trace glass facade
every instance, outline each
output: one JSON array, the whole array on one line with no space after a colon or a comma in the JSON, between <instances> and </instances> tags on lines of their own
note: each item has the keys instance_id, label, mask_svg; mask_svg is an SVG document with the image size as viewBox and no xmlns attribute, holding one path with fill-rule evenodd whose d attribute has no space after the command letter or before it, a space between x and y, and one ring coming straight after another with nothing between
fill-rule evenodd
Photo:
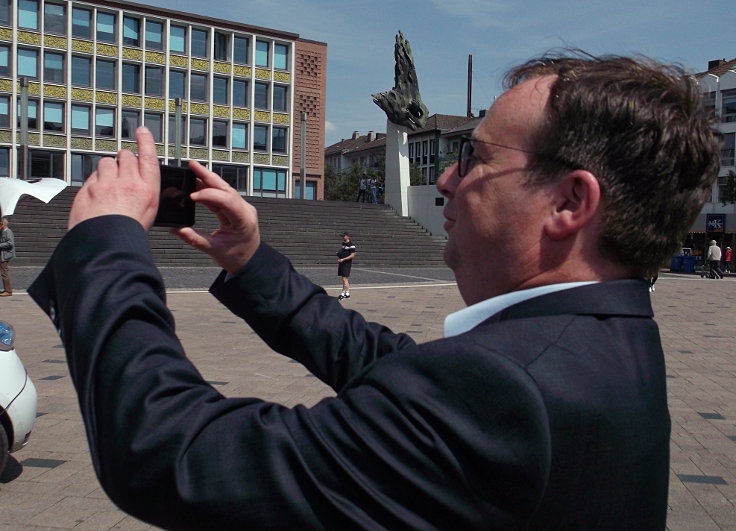
<instances>
[{"instance_id":1,"label":"glass facade","mask_svg":"<svg viewBox=\"0 0 736 531\"><path fill-rule=\"evenodd\" d=\"M0 173L11 174L18 168L17 156L9 141L20 128L20 100L17 80L21 77L29 78L28 122L32 176L57 176L73 183L82 183L102 156L109 156L134 142L135 129L143 123L154 133L162 162L171 163L177 139L183 159L203 160L242 192L283 197L293 194L291 150L293 117L289 114L295 81L291 69L293 46L288 33L281 38L253 33L253 27L238 27L229 22L220 27L183 13L180 19L167 12L138 12L133 4L68 0L0 0L0 25L12 29L0 38L0 82L8 83L0 92L0 129L5 129L9 136L0 137ZM174 98L182 98L181 138L174 139Z\"/></svg>"}]
</instances>

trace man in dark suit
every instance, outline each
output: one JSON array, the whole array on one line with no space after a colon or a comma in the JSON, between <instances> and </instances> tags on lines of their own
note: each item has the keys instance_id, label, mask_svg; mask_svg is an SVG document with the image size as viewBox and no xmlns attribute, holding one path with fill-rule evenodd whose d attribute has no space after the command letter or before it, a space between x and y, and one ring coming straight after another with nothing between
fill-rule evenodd
<instances>
[{"instance_id":1,"label":"man in dark suit","mask_svg":"<svg viewBox=\"0 0 736 531\"><path fill-rule=\"evenodd\" d=\"M106 492L121 508L146 521L169 528L506 529L664 529L667 505L670 424L666 401L664 357L649 300L647 279L681 242L717 173L718 151L694 81L675 70L642 60L544 57L517 68L506 78L508 87L460 150L459 160L440 177L437 188L449 200L444 210L448 240L444 255L468 307L446 319L446 338L422 344L351 312L295 271L284 257L260 240L256 211L219 177L192 161L201 184L192 199L216 212L222 226L211 235L188 227L176 231L187 243L209 254L224 269L210 291L251 326L275 350L299 361L338 392L311 408L288 408L254 398L226 399L204 381L185 356L165 304L163 283L150 257L146 237L155 217L159 178L154 140L146 129L137 131L139 156L121 150L117 160L103 159L75 198L67 235L30 292L59 328L83 414L96 472Z\"/></svg>"}]
</instances>

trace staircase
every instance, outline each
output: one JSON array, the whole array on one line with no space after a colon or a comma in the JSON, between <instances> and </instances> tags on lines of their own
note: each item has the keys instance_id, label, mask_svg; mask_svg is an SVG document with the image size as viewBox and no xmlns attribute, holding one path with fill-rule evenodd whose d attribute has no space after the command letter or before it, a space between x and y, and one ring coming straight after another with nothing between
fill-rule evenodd
<instances>
[{"instance_id":1,"label":"staircase","mask_svg":"<svg viewBox=\"0 0 736 531\"><path fill-rule=\"evenodd\" d=\"M357 248L356 266L365 267L419 267L444 266L442 254L445 239L435 239L420 226L407 218L401 218L388 206L363 203L319 201L249 197L246 199L257 208L262 239L284 254L298 267L321 266L336 266L336 254L342 241L341 233L347 231ZM12 263L17 266L44 265L65 233L68 215L77 187L68 187L47 204L29 196L22 197L8 223L15 234L17 257ZM148 236L155 261L159 267L196 267L213 265L209 257L193 249L168 233L168 229L155 227ZM217 227L216 217L204 207L197 206L195 228L211 231Z\"/></svg>"}]
</instances>

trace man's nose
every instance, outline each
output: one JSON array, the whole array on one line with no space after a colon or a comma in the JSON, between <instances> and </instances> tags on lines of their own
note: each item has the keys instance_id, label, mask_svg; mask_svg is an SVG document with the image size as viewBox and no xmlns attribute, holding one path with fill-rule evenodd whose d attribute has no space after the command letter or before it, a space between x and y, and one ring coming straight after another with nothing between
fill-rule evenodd
<instances>
[{"instance_id":1,"label":"man's nose","mask_svg":"<svg viewBox=\"0 0 736 531\"><path fill-rule=\"evenodd\" d=\"M444 196L449 198L453 196L457 185L457 182L459 178L457 173L458 165L456 161L442 173L436 184L438 191Z\"/></svg>"}]
</instances>

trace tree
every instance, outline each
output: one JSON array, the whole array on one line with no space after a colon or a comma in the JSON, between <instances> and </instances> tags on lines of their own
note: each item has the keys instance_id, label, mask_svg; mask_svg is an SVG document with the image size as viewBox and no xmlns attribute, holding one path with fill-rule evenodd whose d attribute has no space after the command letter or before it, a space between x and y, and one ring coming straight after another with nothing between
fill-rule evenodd
<instances>
[{"instance_id":1,"label":"tree","mask_svg":"<svg viewBox=\"0 0 736 531\"><path fill-rule=\"evenodd\" d=\"M357 193L359 181L365 169L355 163L352 167L341 172L336 172L332 166L328 165L325 170L325 199L336 201L351 201L355 199Z\"/></svg>"},{"instance_id":2,"label":"tree","mask_svg":"<svg viewBox=\"0 0 736 531\"><path fill-rule=\"evenodd\" d=\"M723 206L727 205L729 203L736 203L736 173L731 169L726 177L725 184L722 190L721 195L721 202Z\"/></svg>"}]
</instances>

